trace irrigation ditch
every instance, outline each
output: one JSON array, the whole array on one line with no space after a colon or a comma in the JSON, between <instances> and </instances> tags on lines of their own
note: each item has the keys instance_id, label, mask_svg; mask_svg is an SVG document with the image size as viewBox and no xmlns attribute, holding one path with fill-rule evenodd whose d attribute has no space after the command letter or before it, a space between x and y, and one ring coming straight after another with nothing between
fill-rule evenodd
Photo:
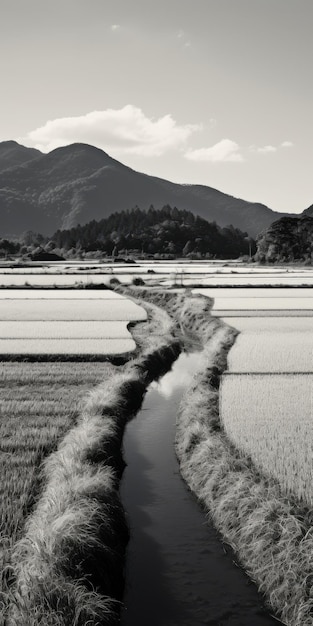
<instances>
[{"instance_id":1,"label":"irrigation ditch","mask_svg":"<svg viewBox=\"0 0 313 626\"><path fill-rule=\"evenodd\" d=\"M182 352L169 371L156 383L151 384L139 413L127 425L124 437L123 454L127 464L121 483L121 497L130 530L130 537L126 554L126 584L121 621L122 626L174 626L203 626L207 624L237 626L268 626L276 623L264 607L261 598L243 570L235 566L233 551L223 545L221 536L207 520L205 513L180 476L179 467L174 448L177 413L186 389L190 384L195 373L205 366L202 352Z\"/></svg>"},{"instance_id":2,"label":"irrigation ditch","mask_svg":"<svg viewBox=\"0 0 313 626\"><path fill-rule=\"evenodd\" d=\"M266 599L269 610L275 614L278 621L289 626L313 626L313 621L313 556L313 510L284 492L277 480L258 471L251 458L243 455L232 445L225 433L219 416L219 388L221 378L227 367L227 355L237 336L237 331L210 315L211 304L208 298L195 300L179 294L137 289L137 294L169 311L182 330L196 334L202 342L206 367L198 372L188 389L179 408L176 433L176 453L179 460L181 474L190 489L194 493L223 538L234 550L240 563ZM129 293L135 295L136 291L132 288ZM232 623L226 619L225 624Z\"/></svg>"},{"instance_id":3,"label":"irrigation ditch","mask_svg":"<svg viewBox=\"0 0 313 626\"><path fill-rule=\"evenodd\" d=\"M163 582L158 592L167 604L162 615L156 613L157 596L145 606L137 606L136 619L122 624L161 626L210 624L216 626L260 626L276 622L264 609L256 590L242 570L234 565L232 548L221 545L221 536L233 547L242 565L264 594L273 610L290 626L312 626L311 602L312 537L305 530L311 521L308 514L283 497L277 483L258 474L250 460L242 457L227 440L221 427L218 410L218 394L220 379L226 367L227 353L236 338L236 331L209 314L213 301L203 296L152 289L117 286L117 290L140 303L148 311L148 320L132 326L132 333L139 350L127 363L116 368L116 374L91 392L75 425L64 438L57 450L46 459L42 472L44 489L33 512L26 522L23 538L14 546L12 553L11 580L6 597L2 599L5 626L58 626L113 625L119 623L124 589L123 578L125 554L129 533L118 489L126 466L121 449L126 425L149 424L146 402L151 403L151 382L163 376L175 361L174 374L188 358L184 352L179 358L186 344L201 343L201 366L194 377L195 364L190 365L178 376L184 380L183 388L176 392L170 419L168 415L169 405L162 405L158 397L152 422L154 429L158 413L164 413L163 432L167 443L174 438L173 421L177 416L175 450L181 468L172 469L175 475L174 494L180 490L178 511L186 504L188 512L179 516L190 521L178 532L178 517L171 532L180 538L174 559L179 579L183 569L182 587L178 590L176 578L172 587L168 584L172 569L162 567L166 561L158 540L149 533L142 518L143 506L135 513L144 526L131 522L131 534L135 527L150 540L156 560L150 570L155 576L159 563ZM151 520L158 517L152 498L159 499L149 488L151 457L146 450L138 449L139 440L134 437L132 449L143 482L139 497L147 496ZM190 551L193 539L199 544L190 564L178 565L183 550ZM134 560L138 560L143 548L137 543ZM202 573L196 574L196 562L202 564ZM189 492L180 479L179 471L189 487ZM130 573L134 589L137 574ZM160 473L162 490L167 479ZM154 575L149 586L150 591L156 582ZM157 456L162 457L164 440ZM191 491L202 505L201 510ZM193 577L197 584L190 588Z\"/></svg>"}]
</instances>

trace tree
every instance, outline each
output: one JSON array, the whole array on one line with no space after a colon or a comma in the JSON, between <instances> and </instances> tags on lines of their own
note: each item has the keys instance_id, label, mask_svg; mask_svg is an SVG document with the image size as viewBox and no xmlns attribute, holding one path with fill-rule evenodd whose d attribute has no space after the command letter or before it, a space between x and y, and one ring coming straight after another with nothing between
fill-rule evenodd
<instances>
[{"instance_id":1,"label":"tree","mask_svg":"<svg viewBox=\"0 0 313 626\"><path fill-rule=\"evenodd\" d=\"M182 253L184 257L191 253L193 251L194 247L193 242L192 244L191 240L188 240L184 247L183 248Z\"/></svg>"}]
</instances>

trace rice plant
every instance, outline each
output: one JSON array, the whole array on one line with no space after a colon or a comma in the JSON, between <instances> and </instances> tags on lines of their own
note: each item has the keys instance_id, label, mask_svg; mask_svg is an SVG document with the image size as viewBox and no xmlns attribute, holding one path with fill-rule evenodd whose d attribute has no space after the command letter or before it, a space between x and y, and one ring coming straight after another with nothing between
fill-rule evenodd
<instances>
[{"instance_id":1,"label":"rice plant","mask_svg":"<svg viewBox=\"0 0 313 626\"><path fill-rule=\"evenodd\" d=\"M248 333L244 332L238 337L234 346L228 356L228 371L233 372L311 372L313 368L312 354L313 354L313 332L280 332L252 331Z\"/></svg>"},{"instance_id":2,"label":"rice plant","mask_svg":"<svg viewBox=\"0 0 313 626\"><path fill-rule=\"evenodd\" d=\"M251 457L252 461L261 472L278 480L284 491L291 494L311 507L313 506L313 495L312 491L313 475L312 401L313 393L313 374L298 375L294 374L278 375L228 374L223 376L220 395L220 412L222 423L229 438L239 451Z\"/></svg>"},{"instance_id":3,"label":"rice plant","mask_svg":"<svg viewBox=\"0 0 313 626\"><path fill-rule=\"evenodd\" d=\"M80 407L81 399L92 386L103 380L112 367L105 363L88 363L88 369L84 363L76 363L74 369L71 363L0 363L0 452L1 474L0 510L1 547L12 545L21 534L25 516L31 510L38 495L41 478L39 468L44 457L54 449L67 430L72 427Z\"/></svg>"}]
</instances>

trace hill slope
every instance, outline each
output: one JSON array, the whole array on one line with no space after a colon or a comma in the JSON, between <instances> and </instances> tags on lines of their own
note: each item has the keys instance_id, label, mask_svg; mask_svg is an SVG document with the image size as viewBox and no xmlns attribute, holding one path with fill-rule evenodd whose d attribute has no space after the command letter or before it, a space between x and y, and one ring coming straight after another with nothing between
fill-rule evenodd
<instances>
[{"instance_id":1,"label":"hill slope","mask_svg":"<svg viewBox=\"0 0 313 626\"><path fill-rule=\"evenodd\" d=\"M79 223L84 224L93 219L100 220L117 211L127 210L136 205L146 210L152 203L157 210L166 204L182 209L191 211L209 221L216 221L221 227L231 224L254 236L283 214L272 211L264 205L238 199L203 185L182 185L137 172L115 160L101 150L85 144L73 144L56 150L48 154L32 153L35 158L0 172L0 236L18 234L26 230L32 230L50 234L59 228L69 228Z\"/></svg>"},{"instance_id":2,"label":"hill slope","mask_svg":"<svg viewBox=\"0 0 313 626\"><path fill-rule=\"evenodd\" d=\"M304 210L301 215L304 217L313 217L313 205L311 205L311 206Z\"/></svg>"},{"instance_id":3,"label":"hill slope","mask_svg":"<svg viewBox=\"0 0 313 626\"><path fill-rule=\"evenodd\" d=\"M32 148L28 148L21 145L14 141L5 141L0 143L0 171L2 171L15 166L21 165L42 155L40 151Z\"/></svg>"}]
</instances>

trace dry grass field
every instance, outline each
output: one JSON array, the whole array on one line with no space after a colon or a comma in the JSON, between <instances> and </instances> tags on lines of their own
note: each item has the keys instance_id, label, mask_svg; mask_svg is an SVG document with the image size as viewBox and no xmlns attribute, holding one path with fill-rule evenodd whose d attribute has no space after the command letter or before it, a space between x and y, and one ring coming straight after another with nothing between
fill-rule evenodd
<instances>
[{"instance_id":1,"label":"dry grass field","mask_svg":"<svg viewBox=\"0 0 313 626\"><path fill-rule=\"evenodd\" d=\"M57 443L74 424L81 400L91 388L108 377L114 367L107 363L88 363L88 367L83 363L75 363L75 367L70 363L18 363L0 363L0 452L1 480L0 503L1 554L0 570L4 571L3 567L8 557L8 550L20 536L25 516L31 511L40 490L40 477L39 468L43 458L56 448Z\"/></svg>"}]
</instances>

